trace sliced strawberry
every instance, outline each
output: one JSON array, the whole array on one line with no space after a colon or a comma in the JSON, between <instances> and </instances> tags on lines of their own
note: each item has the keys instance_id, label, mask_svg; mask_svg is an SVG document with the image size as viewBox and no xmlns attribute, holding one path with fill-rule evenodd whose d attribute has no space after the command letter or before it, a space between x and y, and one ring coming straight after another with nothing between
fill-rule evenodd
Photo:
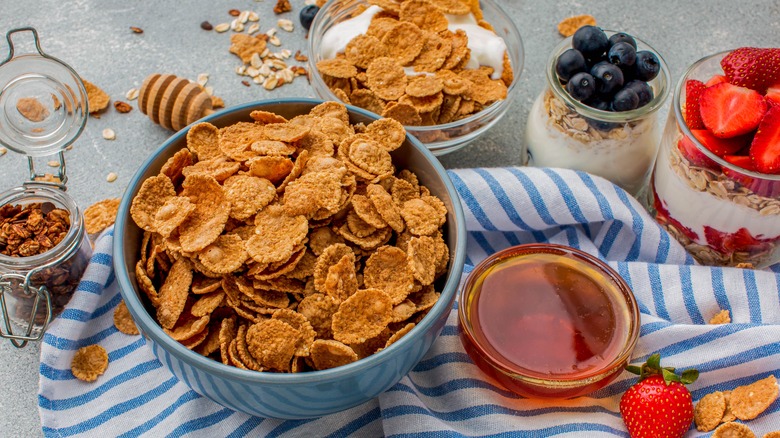
<instances>
[{"instance_id":1,"label":"sliced strawberry","mask_svg":"<svg viewBox=\"0 0 780 438\"><path fill-rule=\"evenodd\" d=\"M683 108L685 121L690 129L702 129L705 127L700 114L700 98L702 93L706 87L701 81L695 80L687 80L685 86L685 103Z\"/></svg>"},{"instance_id":2,"label":"sliced strawberry","mask_svg":"<svg viewBox=\"0 0 780 438\"><path fill-rule=\"evenodd\" d=\"M770 106L776 106L780 105L780 82L768 88L765 95L765 98Z\"/></svg>"},{"instance_id":3,"label":"sliced strawberry","mask_svg":"<svg viewBox=\"0 0 780 438\"><path fill-rule=\"evenodd\" d=\"M741 155L723 155L724 160L734 165L743 169L751 171L755 171L755 167L753 164L752 160L749 156ZM724 173L728 169L724 167Z\"/></svg>"},{"instance_id":4,"label":"sliced strawberry","mask_svg":"<svg viewBox=\"0 0 780 438\"><path fill-rule=\"evenodd\" d=\"M723 75L714 75L713 77L708 80L705 84L706 88L720 83L727 82L728 82L728 79Z\"/></svg>"},{"instance_id":5,"label":"sliced strawberry","mask_svg":"<svg viewBox=\"0 0 780 438\"><path fill-rule=\"evenodd\" d=\"M728 155L733 155L750 143L751 138L749 135L730 138L718 138L705 128L701 130L693 130L691 131L694 136L702 145L715 154L721 157Z\"/></svg>"},{"instance_id":6,"label":"sliced strawberry","mask_svg":"<svg viewBox=\"0 0 780 438\"><path fill-rule=\"evenodd\" d=\"M764 93L767 87L780 82L780 49L773 48L771 49L743 47L735 50L730 53L721 60L721 65L726 76L731 84L749 88Z\"/></svg>"},{"instance_id":7,"label":"sliced strawberry","mask_svg":"<svg viewBox=\"0 0 780 438\"><path fill-rule=\"evenodd\" d=\"M749 153L757 171L764 173L775 174L780 174L780 107L774 105L766 114L760 124L751 144Z\"/></svg>"},{"instance_id":8,"label":"sliced strawberry","mask_svg":"<svg viewBox=\"0 0 780 438\"><path fill-rule=\"evenodd\" d=\"M705 225L704 230L705 237L709 246L718 251L725 254L730 254L736 252L761 252L771 247L771 239L762 239L755 237L744 227L733 233L726 233Z\"/></svg>"},{"instance_id":9,"label":"sliced strawberry","mask_svg":"<svg viewBox=\"0 0 780 438\"><path fill-rule=\"evenodd\" d=\"M767 110L767 104L762 95L755 91L747 88L735 86L728 83L721 83L705 89L700 100L700 113L705 126L716 136L722 138L729 138L748 133L756 129Z\"/></svg>"},{"instance_id":10,"label":"sliced strawberry","mask_svg":"<svg viewBox=\"0 0 780 438\"><path fill-rule=\"evenodd\" d=\"M724 166L722 170L726 176L757 194L764 197L773 198L780 196L780 181L776 181L760 178L756 178L746 175L738 170ZM727 155L722 158L728 162L742 169L750 171L756 171L753 161L749 156L743 155Z\"/></svg>"},{"instance_id":11,"label":"sliced strawberry","mask_svg":"<svg viewBox=\"0 0 780 438\"><path fill-rule=\"evenodd\" d=\"M693 141L688 136L683 136L678 142L677 147L683 156L693 165L713 169L717 169L718 165L699 150Z\"/></svg>"}]
</instances>

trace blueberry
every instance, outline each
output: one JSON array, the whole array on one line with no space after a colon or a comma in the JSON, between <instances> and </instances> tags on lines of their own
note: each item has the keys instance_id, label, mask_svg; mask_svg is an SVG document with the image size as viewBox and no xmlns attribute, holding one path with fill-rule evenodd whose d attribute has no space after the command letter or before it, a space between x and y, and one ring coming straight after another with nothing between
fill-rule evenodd
<instances>
[{"instance_id":1,"label":"blueberry","mask_svg":"<svg viewBox=\"0 0 780 438\"><path fill-rule=\"evenodd\" d=\"M616 93L612 101L612 107L613 111L621 112L622 111L627 111L635 109L638 107L639 97L636 92L632 89L624 87Z\"/></svg>"},{"instance_id":2,"label":"blueberry","mask_svg":"<svg viewBox=\"0 0 780 438\"><path fill-rule=\"evenodd\" d=\"M572 41L573 48L579 50L586 59L595 59L603 55L609 47L609 41L605 33L598 27L589 25L580 27L573 36Z\"/></svg>"},{"instance_id":3,"label":"blueberry","mask_svg":"<svg viewBox=\"0 0 780 438\"><path fill-rule=\"evenodd\" d=\"M577 73L587 71L586 61L583 55L578 51L574 49L568 49L558 57L556 65L556 71L559 78L563 81L567 81Z\"/></svg>"},{"instance_id":4,"label":"blueberry","mask_svg":"<svg viewBox=\"0 0 780 438\"><path fill-rule=\"evenodd\" d=\"M636 60L636 49L626 42L618 42L609 49L607 57L610 63L615 65L624 70L634 65Z\"/></svg>"},{"instance_id":5,"label":"blueberry","mask_svg":"<svg viewBox=\"0 0 780 438\"><path fill-rule=\"evenodd\" d=\"M566 89L572 98L579 101L584 101L590 98L595 92L595 79L589 73L581 72L573 76L566 86Z\"/></svg>"},{"instance_id":6,"label":"blueberry","mask_svg":"<svg viewBox=\"0 0 780 438\"><path fill-rule=\"evenodd\" d=\"M301 9L299 16L300 21L302 26L307 30L309 30L312 23L314 19L320 8L315 5L309 5Z\"/></svg>"},{"instance_id":7,"label":"blueberry","mask_svg":"<svg viewBox=\"0 0 780 438\"><path fill-rule=\"evenodd\" d=\"M658 74L660 70L660 61L654 53L647 51L640 51L636 53L636 61L633 70L634 78L647 82L655 78Z\"/></svg>"},{"instance_id":8,"label":"blueberry","mask_svg":"<svg viewBox=\"0 0 780 438\"><path fill-rule=\"evenodd\" d=\"M632 80L625 85L625 88L629 88L633 90L638 94L639 100L638 107L641 107L647 104L653 99L654 95L652 88L645 82L637 80Z\"/></svg>"},{"instance_id":9,"label":"blueberry","mask_svg":"<svg viewBox=\"0 0 780 438\"><path fill-rule=\"evenodd\" d=\"M602 99L598 97L594 97L584 102L587 105L593 108L604 111L611 111L611 101Z\"/></svg>"},{"instance_id":10,"label":"blueberry","mask_svg":"<svg viewBox=\"0 0 780 438\"><path fill-rule=\"evenodd\" d=\"M625 42L631 45L635 50L637 47L637 43L633 37L625 33L620 32L613 34L610 38L609 36L609 41L610 47L620 42Z\"/></svg>"},{"instance_id":11,"label":"blueberry","mask_svg":"<svg viewBox=\"0 0 780 438\"><path fill-rule=\"evenodd\" d=\"M610 96L623 87L624 81L623 74L619 67L604 61L595 65L591 68L590 73L596 80L596 94L603 96Z\"/></svg>"}]
</instances>

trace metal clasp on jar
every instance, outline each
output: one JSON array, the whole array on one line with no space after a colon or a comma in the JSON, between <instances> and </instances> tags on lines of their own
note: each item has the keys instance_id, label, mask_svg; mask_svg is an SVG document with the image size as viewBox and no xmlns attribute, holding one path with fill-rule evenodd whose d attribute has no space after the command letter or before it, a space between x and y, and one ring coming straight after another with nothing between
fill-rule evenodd
<instances>
[{"instance_id":1,"label":"metal clasp on jar","mask_svg":"<svg viewBox=\"0 0 780 438\"><path fill-rule=\"evenodd\" d=\"M52 310L51 297L45 286L36 288L30 284L30 277L39 270L29 271L26 275L11 273L0 275L0 311L2 312L3 324L0 328L0 337L9 339L16 348L23 348L30 341L38 341L42 339L47 324L52 318ZM17 318L28 321L22 333L14 333L11 316L8 311L7 299L9 295L15 299L29 300L34 294L34 298L30 310L29 317ZM42 300L45 307L45 319L42 326L38 325L36 330L36 318ZM17 306L16 312L23 310Z\"/></svg>"}]
</instances>

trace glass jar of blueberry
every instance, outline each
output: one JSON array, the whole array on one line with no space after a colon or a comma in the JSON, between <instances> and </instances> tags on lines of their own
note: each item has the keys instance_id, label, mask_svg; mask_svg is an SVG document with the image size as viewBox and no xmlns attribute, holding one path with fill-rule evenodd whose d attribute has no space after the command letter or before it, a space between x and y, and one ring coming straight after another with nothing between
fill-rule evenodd
<instances>
[{"instance_id":1,"label":"glass jar of blueberry","mask_svg":"<svg viewBox=\"0 0 780 438\"><path fill-rule=\"evenodd\" d=\"M556 47L549 59L546 67L547 87L539 94L529 114L522 153L525 164L541 167L560 167L584 171L607 178L637 197L647 187L660 139L661 131L657 113L664 103L669 93L669 72L663 58L645 42L623 32L606 31L594 26L584 26Z\"/></svg>"}]
</instances>

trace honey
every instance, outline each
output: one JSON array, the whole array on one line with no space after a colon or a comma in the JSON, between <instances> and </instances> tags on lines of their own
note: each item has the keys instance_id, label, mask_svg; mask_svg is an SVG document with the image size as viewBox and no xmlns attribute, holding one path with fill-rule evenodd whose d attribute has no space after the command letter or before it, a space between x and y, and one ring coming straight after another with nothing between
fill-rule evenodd
<instances>
[{"instance_id":1,"label":"honey","mask_svg":"<svg viewBox=\"0 0 780 438\"><path fill-rule=\"evenodd\" d=\"M499 252L485 261L473 271L462 294L461 307L461 338L467 351L481 369L515 392L533 396L573 397L602 387L618 374L625 364L638 334L638 313L631 292L619 276L607 266L589 255L570 248L547 245L524 245Z\"/></svg>"}]
</instances>

